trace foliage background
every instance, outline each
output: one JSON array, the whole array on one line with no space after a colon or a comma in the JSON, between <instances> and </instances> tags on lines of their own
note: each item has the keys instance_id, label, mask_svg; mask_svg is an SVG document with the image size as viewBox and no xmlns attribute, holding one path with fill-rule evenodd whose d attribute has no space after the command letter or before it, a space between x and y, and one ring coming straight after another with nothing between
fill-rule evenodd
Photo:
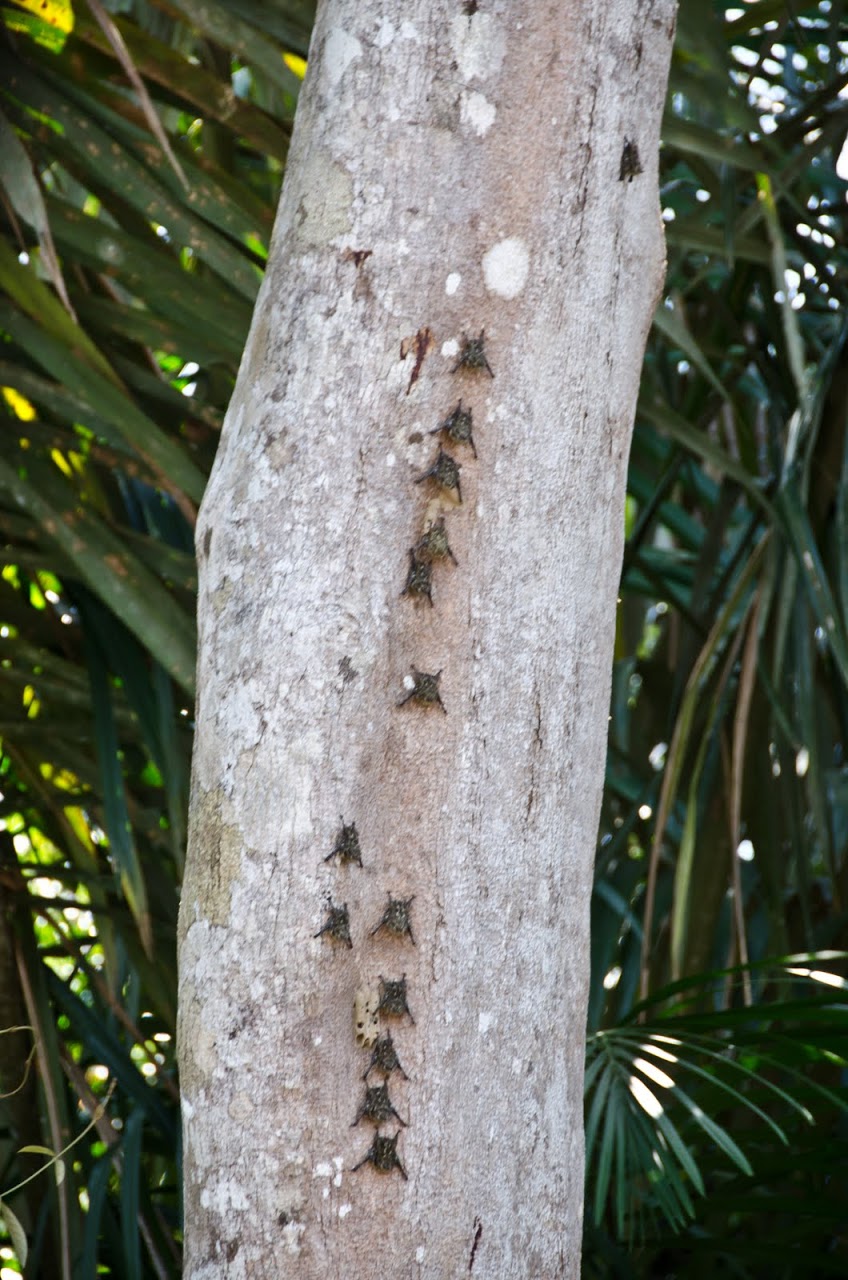
<instances>
[{"instance_id":1,"label":"foliage background","mask_svg":"<svg viewBox=\"0 0 848 1280\"><path fill-rule=\"evenodd\" d=\"M845 1064L848 1043L843 956L848 888L848 408L846 183L836 172L848 125L848 39L844 4L682 0L661 157L661 197L668 242L668 281L647 351L631 464L606 790L598 849L587 1058L586 1276L827 1278L847 1271ZM0 1193L28 1236L30 1277L177 1277L180 1267L178 1087L174 1059L176 913L185 839L194 656L194 523L261 278L311 26L311 0L79 0L75 3L0 2L0 383L5 426L0 439L0 911ZM15 1240L0 1241L0 1277L16 1274ZM15 1191L14 1187L76 1139L60 1161Z\"/></svg>"}]
</instances>

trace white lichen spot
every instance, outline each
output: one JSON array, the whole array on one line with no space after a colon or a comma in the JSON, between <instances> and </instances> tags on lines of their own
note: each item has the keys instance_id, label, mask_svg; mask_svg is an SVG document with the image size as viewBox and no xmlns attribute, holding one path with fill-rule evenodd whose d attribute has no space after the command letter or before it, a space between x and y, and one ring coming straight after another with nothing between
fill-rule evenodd
<instances>
[{"instance_id":1,"label":"white lichen spot","mask_svg":"<svg viewBox=\"0 0 848 1280\"><path fill-rule=\"evenodd\" d=\"M382 49L391 44L395 37L395 29L390 20L384 18L381 23L380 27L375 38L375 43L378 48Z\"/></svg>"},{"instance_id":2,"label":"white lichen spot","mask_svg":"<svg viewBox=\"0 0 848 1280\"><path fill-rule=\"evenodd\" d=\"M425 1250L423 1246L420 1246L416 1248L415 1259L418 1264L423 1263L425 1256Z\"/></svg>"},{"instance_id":3,"label":"white lichen spot","mask_svg":"<svg viewBox=\"0 0 848 1280\"><path fill-rule=\"evenodd\" d=\"M336 1169L336 1173L333 1179L333 1185L337 1187L341 1186L342 1180L343 1159L341 1156L333 1157L333 1163Z\"/></svg>"},{"instance_id":4,"label":"white lichen spot","mask_svg":"<svg viewBox=\"0 0 848 1280\"><path fill-rule=\"evenodd\" d=\"M193 1117L196 1110L184 1092L181 1096L181 1108L183 1119L186 1121L190 1121Z\"/></svg>"},{"instance_id":5,"label":"white lichen spot","mask_svg":"<svg viewBox=\"0 0 848 1280\"><path fill-rule=\"evenodd\" d=\"M246 1210L249 1206L249 1200L243 1187L233 1179L221 1178L201 1191L200 1200L202 1207L210 1210L216 1215L222 1218L230 1216L233 1211Z\"/></svg>"},{"instance_id":6,"label":"white lichen spot","mask_svg":"<svg viewBox=\"0 0 848 1280\"><path fill-rule=\"evenodd\" d=\"M322 1043L323 1037L319 1035L314 1038L313 1043L314 1047L319 1047Z\"/></svg>"},{"instance_id":7,"label":"white lichen spot","mask_svg":"<svg viewBox=\"0 0 848 1280\"><path fill-rule=\"evenodd\" d=\"M305 1224L291 1221L283 1228L282 1233L283 1246L289 1254L297 1255L301 1252L300 1239L305 1231Z\"/></svg>"},{"instance_id":8,"label":"white lichen spot","mask_svg":"<svg viewBox=\"0 0 848 1280\"><path fill-rule=\"evenodd\" d=\"M396 456L392 453L387 454L385 459L387 467L391 468L395 466L397 461Z\"/></svg>"},{"instance_id":9,"label":"white lichen spot","mask_svg":"<svg viewBox=\"0 0 848 1280\"><path fill-rule=\"evenodd\" d=\"M333 28L329 34L324 48L324 68L331 87L337 86L351 62L362 55L362 46L358 40L340 28Z\"/></svg>"},{"instance_id":10,"label":"white lichen spot","mask_svg":"<svg viewBox=\"0 0 848 1280\"><path fill-rule=\"evenodd\" d=\"M494 1022L494 1015L490 1013L480 1012L478 1019L478 1027L481 1034L485 1036Z\"/></svg>"},{"instance_id":11,"label":"white lichen spot","mask_svg":"<svg viewBox=\"0 0 848 1280\"><path fill-rule=\"evenodd\" d=\"M442 357L453 359L459 354L459 342L455 339L449 339L442 344L441 351Z\"/></svg>"},{"instance_id":12,"label":"white lichen spot","mask_svg":"<svg viewBox=\"0 0 848 1280\"><path fill-rule=\"evenodd\" d=\"M401 26L400 31L401 38L407 40L418 40L419 38L418 30L412 22L408 21L404 21Z\"/></svg>"},{"instance_id":13,"label":"white lichen spot","mask_svg":"<svg viewBox=\"0 0 848 1280\"><path fill-rule=\"evenodd\" d=\"M462 124L471 127L478 137L484 137L496 119L496 107L486 99L484 95L478 92L461 94L460 115Z\"/></svg>"},{"instance_id":14,"label":"white lichen spot","mask_svg":"<svg viewBox=\"0 0 848 1280\"><path fill-rule=\"evenodd\" d=\"M338 1214L339 1218L343 1220L352 1210L352 1205L348 1203L340 1206L338 1210Z\"/></svg>"},{"instance_id":15,"label":"white lichen spot","mask_svg":"<svg viewBox=\"0 0 848 1280\"><path fill-rule=\"evenodd\" d=\"M482 265L487 289L505 299L515 298L523 289L527 279L529 270L529 253L526 243L518 237L510 237L497 243L485 254Z\"/></svg>"},{"instance_id":16,"label":"white lichen spot","mask_svg":"<svg viewBox=\"0 0 848 1280\"><path fill-rule=\"evenodd\" d=\"M457 15L451 25L451 42L453 54L463 79L467 81L473 78L481 79L496 74L500 68L505 52L504 32L492 16L478 11L474 16Z\"/></svg>"},{"instance_id":17,"label":"white lichen spot","mask_svg":"<svg viewBox=\"0 0 848 1280\"><path fill-rule=\"evenodd\" d=\"M415 685L415 681L413 675L406 675L403 679L403 683L404 687L407 691L411 691Z\"/></svg>"},{"instance_id":18,"label":"white lichen spot","mask_svg":"<svg viewBox=\"0 0 848 1280\"><path fill-rule=\"evenodd\" d=\"M461 282L461 275L456 272L452 272L446 277L445 290L446 296L451 296L455 295Z\"/></svg>"},{"instance_id":19,"label":"white lichen spot","mask_svg":"<svg viewBox=\"0 0 848 1280\"><path fill-rule=\"evenodd\" d=\"M511 1068L512 1074L516 1075L520 1075L522 1071L522 1062L520 1058L516 1057L512 1059Z\"/></svg>"},{"instance_id":20,"label":"white lichen spot","mask_svg":"<svg viewBox=\"0 0 848 1280\"><path fill-rule=\"evenodd\" d=\"M322 1192L322 1198L325 1200L329 1198L330 1192L328 1187L325 1187Z\"/></svg>"},{"instance_id":21,"label":"white lichen spot","mask_svg":"<svg viewBox=\"0 0 848 1280\"><path fill-rule=\"evenodd\" d=\"M313 1168L313 1179L318 1178L330 1178L333 1173L333 1168L331 1164L327 1162L320 1162Z\"/></svg>"}]
</instances>

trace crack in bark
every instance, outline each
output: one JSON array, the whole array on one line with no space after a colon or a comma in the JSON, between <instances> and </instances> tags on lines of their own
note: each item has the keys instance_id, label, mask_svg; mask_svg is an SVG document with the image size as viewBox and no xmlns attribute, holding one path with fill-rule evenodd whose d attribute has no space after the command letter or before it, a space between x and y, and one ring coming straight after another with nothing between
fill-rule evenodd
<instances>
[{"instance_id":1,"label":"crack in bark","mask_svg":"<svg viewBox=\"0 0 848 1280\"><path fill-rule=\"evenodd\" d=\"M405 360L410 353L414 354L415 360L406 393L407 397L418 379L426 356L430 353L434 345L434 336L429 327L423 326L410 338L403 339L400 350L401 360Z\"/></svg>"},{"instance_id":2,"label":"crack in bark","mask_svg":"<svg viewBox=\"0 0 848 1280\"><path fill-rule=\"evenodd\" d=\"M482 1236L482 1223L479 1218L475 1218L474 1222L475 1230L467 1271L471 1273L473 1269L475 1258L480 1240Z\"/></svg>"}]
</instances>

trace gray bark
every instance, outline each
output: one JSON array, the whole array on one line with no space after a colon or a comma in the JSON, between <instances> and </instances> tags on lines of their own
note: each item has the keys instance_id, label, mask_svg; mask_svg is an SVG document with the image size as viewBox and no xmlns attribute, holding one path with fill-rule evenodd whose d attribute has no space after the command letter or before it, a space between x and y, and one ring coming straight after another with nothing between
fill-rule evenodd
<instances>
[{"instance_id":1,"label":"gray bark","mask_svg":"<svg viewBox=\"0 0 848 1280\"><path fill-rule=\"evenodd\" d=\"M627 458L643 348L664 271L657 189L658 136L673 29L673 0L492 0L475 5L445 0L326 0L319 11L269 265L198 530L201 569L199 691L190 844L180 921L180 1046L185 1132L187 1277L577 1277L583 1182L582 1093L590 886L604 763ZM382 978L406 978L411 1018L381 1016L409 1079L391 1074L389 1100L406 1124L383 1123L407 1174L361 1166L376 1133L361 1111L370 1052L354 1034L354 1002ZM435 561L430 602L405 594L410 550L441 516L457 561ZM473 411L473 445L430 434L460 401ZM460 465L461 495L423 480L442 444ZM389 896L409 900L414 940L378 929ZM405 702L413 672L439 673L443 706ZM331 857L343 821L357 826L363 866ZM327 899L348 909L352 945L318 932L328 918ZM456 367L466 339L483 331L490 368ZM625 138L635 145L643 172L621 177Z\"/></svg>"}]
</instances>

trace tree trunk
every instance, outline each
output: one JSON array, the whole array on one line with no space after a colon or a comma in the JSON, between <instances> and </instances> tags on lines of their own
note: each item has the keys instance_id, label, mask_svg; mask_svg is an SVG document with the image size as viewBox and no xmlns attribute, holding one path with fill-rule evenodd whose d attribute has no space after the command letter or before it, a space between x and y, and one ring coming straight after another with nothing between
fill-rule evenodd
<instances>
[{"instance_id":1,"label":"tree trunk","mask_svg":"<svg viewBox=\"0 0 848 1280\"><path fill-rule=\"evenodd\" d=\"M545 1277L578 1276L583 1185L582 1096L589 895L603 774L627 458L643 348L664 271L655 161L675 12L672 0L479 0L328 0L320 7L268 268L197 533L201 567L199 696L189 856L181 910L181 1057L185 1133L187 1277ZM388 1031L404 1073L366 1067Z\"/></svg>"}]
</instances>

